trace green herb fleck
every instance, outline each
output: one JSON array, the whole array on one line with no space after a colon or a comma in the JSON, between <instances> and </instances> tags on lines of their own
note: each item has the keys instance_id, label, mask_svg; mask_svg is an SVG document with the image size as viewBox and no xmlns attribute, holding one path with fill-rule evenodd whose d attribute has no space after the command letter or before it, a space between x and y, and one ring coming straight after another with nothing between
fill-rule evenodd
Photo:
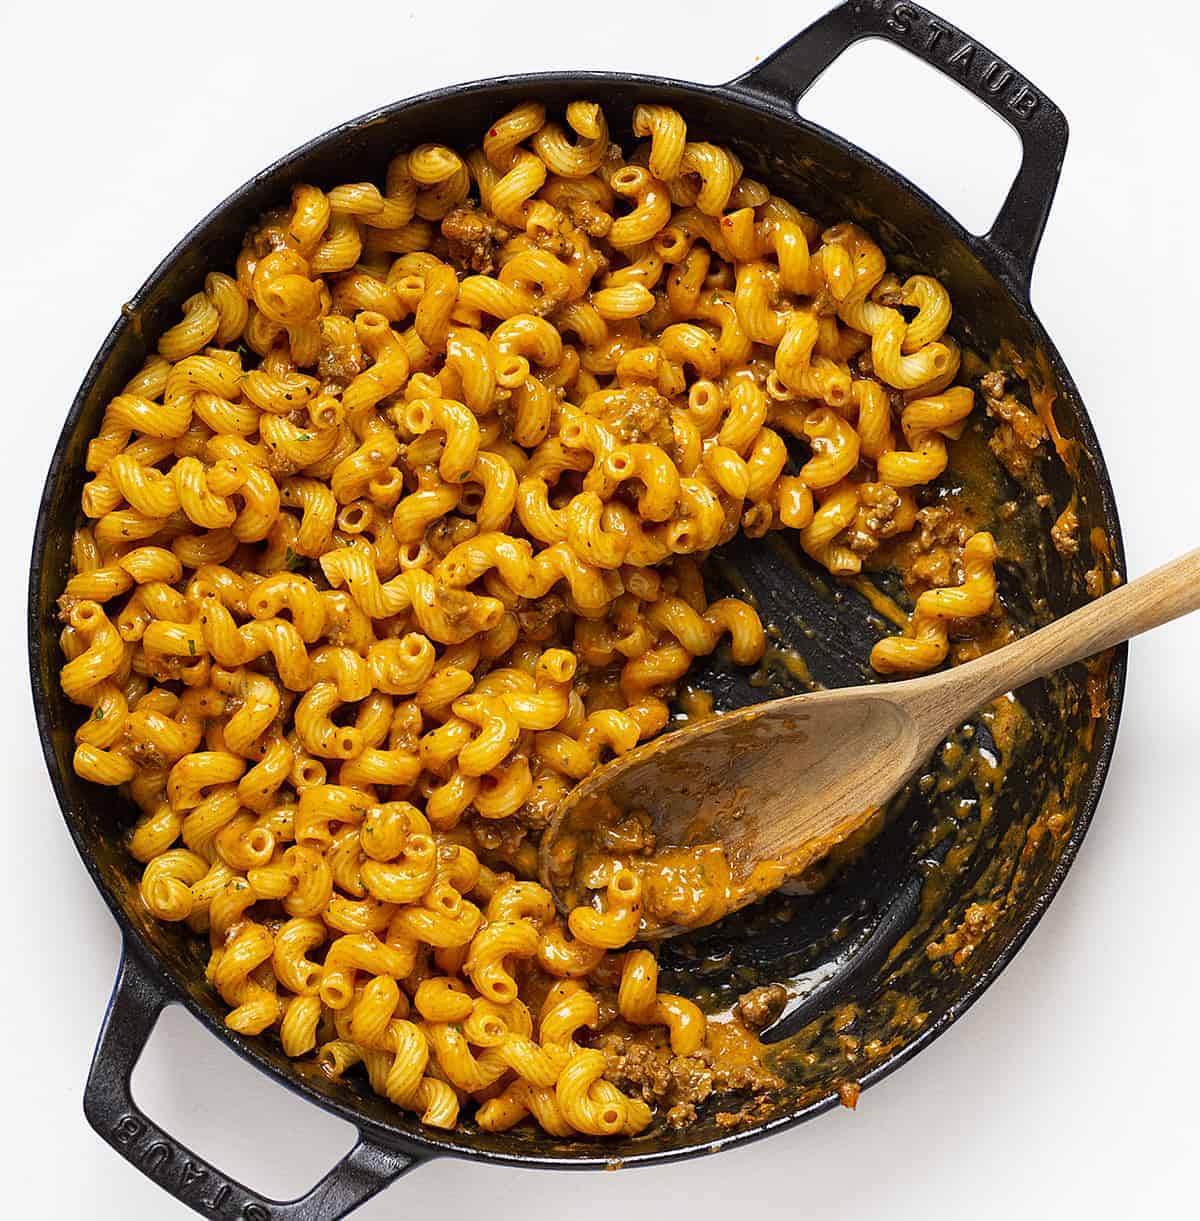
<instances>
[{"instance_id":1,"label":"green herb fleck","mask_svg":"<svg viewBox=\"0 0 1200 1221\"><path fill-rule=\"evenodd\" d=\"M104 709L100 707L96 707L93 714L93 719L97 721L102 721L104 718Z\"/></svg>"},{"instance_id":2,"label":"green herb fleck","mask_svg":"<svg viewBox=\"0 0 1200 1221\"><path fill-rule=\"evenodd\" d=\"M189 654L194 657L197 653L195 642L192 638L188 637L188 644Z\"/></svg>"},{"instance_id":3,"label":"green herb fleck","mask_svg":"<svg viewBox=\"0 0 1200 1221\"><path fill-rule=\"evenodd\" d=\"M303 442L308 442L313 440L313 435L306 432L299 435L299 440Z\"/></svg>"},{"instance_id":4,"label":"green herb fleck","mask_svg":"<svg viewBox=\"0 0 1200 1221\"><path fill-rule=\"evenodd\" d=\"M303 558L295 553L289 545L285 550L284 565L289 571L296 571L303 566Z\"/></svg>"}]
</instances>

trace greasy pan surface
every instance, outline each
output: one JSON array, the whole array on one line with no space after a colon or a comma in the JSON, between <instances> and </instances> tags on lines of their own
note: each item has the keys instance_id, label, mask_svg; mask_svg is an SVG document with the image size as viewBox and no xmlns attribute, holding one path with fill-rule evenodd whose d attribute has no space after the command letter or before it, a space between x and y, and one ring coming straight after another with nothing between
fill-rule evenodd
<instances>
[{"instance_id":1,"label":"greasy pan surface","mask_svg":"<svg viewBox=\"0 0 1200 1221\"><path fill-rule=\"evenodd\" d=\"M232 266L245 228L297 184L379 180L395 149L431 139L466 147L500 114L529 96L558 109L577 96L602 103L615 139L628 144L632 107L650 100L679 107L696 137L731 145L749 173L825 221L855 218L873 234L900 272L919 268L942 278L955 302L954 336L987 358L1005 338L1030 365L1040 357L1056 394L1055 419L1064 437L1078 443L1074 475L1054 458L1042 474L1053 505L1040 508L1013 483L1021 509L1000 535L1003 553L1028 557L1000 567L1000 589L1016 621L1031 628L1084 602L1094 529L1116 572L1125 571L1119 528L1106 471L1074 385L1027 302L1019 270L903 179L851 145L797 117L789 104L746 92L615 74L561 73L471 84L399 103L337 128L279 161L214 210L158 267L115 324L71 407L51 467L38 517L30 586L29 639L34 698L47 764L70 831L146 978L189 1009L249 1061L384 1144L419 1155L452 1152L526 1165L597 1166L674 1158L765 1134L835 1105L840 1082L875 1082L928 1043L972 1003L1019 948L1055 892L1079 847L1097 802L1114 741L1124 677L1124 650L1089 682L1082 666L1021 693L1035 729L1014 747L1008 776L984 820L970 798L971 774L939 794L902 799L879 839L820 895L771 899L733 920L670 944L663 953L664 988L726 1003L755 982L781 981L798 995L778 1032L785 1035L775 1066L790 1082L767 1111L718 1125L716 1111L738 1105L726 1099L682 1132L656 1126L638 1138L602 1143L553 1139L523 1128L504 1134L424 1129L355 1079L336 1086L289 1061L269 1038L244 1040L223 1026L223 1005L204 983L203 945L184 927L161 924L143 913L136 894L140 868L122 846L134 810L118 794L82 783L70 767L78 712L59 692L56 599L63 589L83 476L84 451L108 401L137 368L209 268ZM815 680L830 686L866 681L865 657L882 628L863 598L825 582L785 543L736 541L710 568L714 588L744 580L779 639L804 657ZM753 680L713 658L702 678L723 709L800 689L785 667L767 667ZM928 956L925 947L958 927L970 902L997 898L995 926L962 965ZM1079 555L1065 561L1049 544L1048 528L1075 490L1081 522ZM849 1013L856 1048L839 1035Z\"/></svg>"}]
</instances>

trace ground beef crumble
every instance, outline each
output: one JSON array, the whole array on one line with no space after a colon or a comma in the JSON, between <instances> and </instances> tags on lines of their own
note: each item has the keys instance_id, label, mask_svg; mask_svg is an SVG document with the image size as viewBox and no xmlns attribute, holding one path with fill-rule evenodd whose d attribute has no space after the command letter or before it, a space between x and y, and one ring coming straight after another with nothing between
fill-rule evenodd
<instances>
[{"instance_id":1,"label":"ground beef crumble","mask_svg":"<svg viewBox=\"0 0 1200 1221\"><path fill-rule=\"evenodd\" d=\"M962 966L974 953L981 943L994 927L1002 911L1001 905L996 901L984 903L973 903L966 909L962 924L939 941L930 943L926 948L927 958L934 960L950 956L955 966Z\"/></svg>"},{"instance_id":2,"label":"ground beef crumble","mask_svg":"<svg viewBox=\"0 0 1200 1221\"><path fill-rule=\"evenodd\" d=\"M495 270L495 249L509 237L508 230L486 211L463 205L452 210L442 221L441 231L447 242L451 260L480 274L490 274Z\"/></svg>"},{"instance_id":3,"label":"ground beef crumble","mask_svg":"<svg viewBox=\"0 0 1200 1221\"><path fill-rule=\"evenodd\" d=\"M1002 371L994 370L982 376L979 385L980 390L986 399L998 400L1003 397L1007 384L1007 377Z\"/></svg>"},{"instance_id":4,"label":"ground beef crumble","mask_svg":"<svg viewBox=\"0 0 1200 1221\"><path fill-rule=\"evenodd\" d=\"M562 801L563 789L552 783L547 783L544 777L535 782L525 803L519 808L514 817L520 825L532 830L541 830L547 825Z\"/></svg>"},{"instance_id":5,"label":"ground beef crumble","mask_svg":"<svg viewBox=\"0 0 1200 1221\"><path fill-rule=\"evenodd\" d=\"M604 1053L608 1062L605 1077L621 1090L665 1111L668 1124L678 1129L696 1120L698 1106L715 1096L729 1094L749 1095L753 1103L758 1104L783 1085L776 1074L756 1062L722 1063L709 1047L702 1047L691 1055L679 1056L672 1053L664 1031L651 1028L635 1030L618 1021L594 1038L592 1045Z\"/></svg>"},{"instance_id":6,"label":"ground beef crumble","mask_svg":"<svg viewBox=\"0 0 1200 1221\"><path fill-rule=\"evenodd\" d=\"M859 486L859 504L854 521L847 528L842 537L848 547L857 554L865 556L877 550L881 542L895 532L893 521L902 503L900 494L888 485L880 483L864 483Z\"/></svg>"},{"instance_id":7,"label":"ground beef crumble","mask_svg":"<svg viewBox=\"0 0 1200 1221\"><path fill-rule=\"evenodd\" d=\"M619 1031L606 1031L596 1039L594 1045L604 1052L608 1062L607 1078L621 1089L639 1096L649 1103L673 1107L681 1103L695 1104L706 1100L714 1091L713 1055L708 1048L701 1048L692 1056L675 1056L665 1042L652 1041Z\"/></svg>"},{"instance_id":8,"label":"ground beef crumble","mask_svg":"<svg viewBox=\"0 0 1200 1221\"><path fill-rule=\"evenodd\" d=\"M612 226L613 218L594 202L584 199L570 201L568 208L572 221L591 237L600 238L606 236Z\"/></svg>"},{"instance_id":9,"label":"ground beef crumble","mask_svg":"<svg viewBox=\"0 0 1200 1221\"><path fill-rule=\"evenodd\" d=\"M962 550L965 543L973 532L972 527L947 505L931 505L917 512L917 532L914 538L916 553L909 572L910 581L932 588L943 588L960 583Z\"/></svg>"},{"instance_id":10,"label":"ground beef crumble","mask_svg":"<svg viewBox=\"0 0 1200 1221\"><path fill-rule=\"evenodd\" d=\"M322 346L318 356L317 368L320 379L331 388L345 388L365 367L365 361L361 348L331 347Z\"/></svg>"},{"instance_id":11,"label":"ground beef crumble","mask_svg":"<svg viewBox=\"0 0 1200 1221\"><path fill-rule=\"evenodd\" d=\"M755 1031L761 1030L776 1020L786 1004L788 997L787 989L778 983L754 988L740 997L736 1007L736 1011L745 1025Z\"/></svg>"},{"instance_id":12,"label":"ground beef crumble","mask_svg":"<svg viewBox=\"0 0 1200 1221\"><path fill-rule=\"evenodd\" d=\"M1061 513L1051 528L1050 533L1055 550L1064 557L1076 555L1079 549L1078 531L1079 519L1073 500Z\"/></svg>"},{"instance_id":13,"label":"ground beef crumble","mask_svg":"<svg viewBox=\"0 0 1200 1221\"><path fill-rule=\"evenodd\" d=\"M1003 466L1018 481L1028 476L1031 470L1035 453L1048 436L1046 428L1038 414L1007 392L1007 380L1003 372L993 371L981 377L980 384L987 413L997 421L997 428L988 441L989 447Z\"/></svg>"},{"instance_id":14,"label":"ground beef crumble","mask_svg":"<svg viewBox=\"0 0 1200 1221\"><path fill-rule=\"evenodd\" d=\"M647 442L668 447L674 443L674 433L670 422L671 402L649 384L638 384L627 388L622 396L618 407L604 417L606 424L623 443Z\"/></svg>"},{"instance_id":15,"label":"ground beef crumble","mask_svg":"<svg viewBox=\"0 0 1200 1221\"><path fill-rule=\"evenodd\" d=\"M857 1082L846 1081L841 1083L838 1088L839 1100L842 1106L852 1110L856 1109L861 1090L860 1086Z\"/></svg>"},{"instance_id":16,"label":"ground beef crumble","mask_svg":"<svg viewBox=\"0 0 1200 1221\"><path fill-rule=\"evenodd\" d=\"M670 1108L667 1114L667 1124L674 1129L681 1129L696 1121L697 1113L695 1105L690 1102L681 1102Z\"/></svg>"}]
</instances>

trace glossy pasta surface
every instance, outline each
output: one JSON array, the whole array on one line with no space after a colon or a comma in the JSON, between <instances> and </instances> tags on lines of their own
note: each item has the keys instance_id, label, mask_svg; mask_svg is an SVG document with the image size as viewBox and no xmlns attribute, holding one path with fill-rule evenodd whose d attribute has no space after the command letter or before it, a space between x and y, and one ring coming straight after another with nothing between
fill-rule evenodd
<instances>
[{"instance_id":1,"label":"glossy pasta surface","mask_svg":"<svg viewBox=\"0 0 1200 1221\"><path fill-rule=\"evenodd\" d=\"M853 576L879 547L916 526L915 488L937 478L975 403L947 329L952 304L933 277L896 278L867 234L850 223L826 227L745 174L733 152L691 137L684 116L665 106L638 106L624 153L597 105L579 100L555 117L531 101L500 117L470 152L430 143L396 153L383 182L300 187L250 233L234 268L212 270L142 369L111 403L88 451L83 517L61 606L64 693L87 710L73 760L80 777L125 790L141 812L128 849L144 865L141 900L157 919L186 923L212 947L207 974L240 1034L274 1033L289 1056L314 1057L333 1078L361 1065L374 1089L430 1126L452 1129L462 1116L493 1132L529 1119L554 1136L635 1134L653 1121L647 1099L615 1087L596 1030L656 1031L677 1058L703 1054L707 1020L691 1001L658 991L654 954L636 947L641 880L627 869L596 880L599 901L562 919L536 876L538 835L562 794L599 764L660 731L691 660L724 644L739 665L761 658L765 634L753 607L732 597L708 603L699 564L731 536L790 529L809 558L835 576ZM880 672L922 672L946 659L948 621L987 614L996 598L991 535L967 541L960 585L922 594L907 634L878 643L870 659Z\"/></svg>"}]
</instances>

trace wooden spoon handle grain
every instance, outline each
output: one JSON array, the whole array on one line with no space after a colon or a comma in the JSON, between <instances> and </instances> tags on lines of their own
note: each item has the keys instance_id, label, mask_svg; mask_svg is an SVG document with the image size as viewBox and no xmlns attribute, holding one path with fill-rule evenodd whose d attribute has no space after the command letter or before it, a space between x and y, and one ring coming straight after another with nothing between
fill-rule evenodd
<instances>
[{"instance_id":1,"label":"wooden spoon handle grain","mask_svg":"<svg viewBox=\"0 0 1200 1221\"><path fill-rule=\"evenodd\" d=\"M1200 608L1200 548L1188 553L1078 609L1025 638L1004 647L968 665L916 682L929 684L930 695L936 688L943 711L939 733L957 723L959 719L1005 693Z\"/></svg>"}]
</instances>

